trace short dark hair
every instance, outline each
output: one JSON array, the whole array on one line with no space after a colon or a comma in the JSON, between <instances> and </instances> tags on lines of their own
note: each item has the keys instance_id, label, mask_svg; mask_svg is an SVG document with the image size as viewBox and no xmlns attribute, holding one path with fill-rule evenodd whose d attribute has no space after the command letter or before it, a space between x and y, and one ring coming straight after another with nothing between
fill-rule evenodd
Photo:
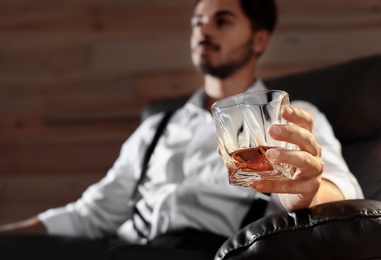
<instances>
[{"instance_id":1,"label":"short dark hair","mask_svg":"<svg viewBox=\"0 0 381 260\"><path fill-rule=\"evenodd\" d=\"M261 29L265 29L272 33L276 25L277 21L277 9L276 5L275 0L240 0L241 7L243 12L249 19L251 23L251 26L254 31Z\"/></svg>"},{"instance_id":2,"label":"short dark hair","mask_svg":"<svg viewBox=\"0 0 381 260\"><path fill-rule=\"evenodd\" d=\"M271 34L276 26L278 13L277 12L277 8L275 0L239 0L240 2L241 8L244 14L249 18L253 32L254 31L262 29L267 29ZM195 6L201 1L202 0L195 0Z\"/></svg>"}]
</instances>

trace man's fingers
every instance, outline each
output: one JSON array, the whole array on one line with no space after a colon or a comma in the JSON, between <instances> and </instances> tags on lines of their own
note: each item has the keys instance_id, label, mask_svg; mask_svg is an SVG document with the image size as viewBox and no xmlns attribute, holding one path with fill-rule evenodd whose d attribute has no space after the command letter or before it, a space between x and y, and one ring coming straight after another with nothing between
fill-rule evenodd
<instances>
[{"instance_id":1,"label":"man's fingers","mask_svg":"<svg viewBox=\"0 0 381 260\"><path fill-rule=\"evenodd\" d=\"M313 119L311 115L307 112L298 108L291 106L285 106L282 111L282 115L284 119L307 130L310 132L314 131L313 130Z\"/></svg>"},{"instance_id":2,"label":"man's fingers","mask_svg":"<svg viewBox=\"0 0 381 260\"><path fill-rule=\"evenodd\" d=\"M310 179L301 181L295 180L285 179L265 180L267 179L261 180L256 180L252 182L252 188L259 192L266 193L289 194L310 194L316 192L319 186L319 180L315 178Z\"/></svg>"},{"instance_id":3,"label":"man's fingers","mask_svg":"<svg viewBox=\"0 0 381 260\"><path fill-rule=\"evenodd\" d=\"M269 129L269 133L272 138L279 141L283 141L297 145L300 149L309 153L320 158L321 154L321 148L316 142L315 138L311 132L305 129L299 127L295 125L272 125Z\"/></svg>"},{"instance_id":4,"label":"man's fingers","mask_svg":"<svg viewBox=\"0 0 381 260\"><path fill-rule=\"evenodd\" d=\"M321 174L324 170L324 166L322 162L318 159L307 152L295 150L277 149L269 149L266 153L266 157L273 163L285 163L295 167L299 169L306 175L313 176L317 176Z\"/></svg>"}]
</instances>

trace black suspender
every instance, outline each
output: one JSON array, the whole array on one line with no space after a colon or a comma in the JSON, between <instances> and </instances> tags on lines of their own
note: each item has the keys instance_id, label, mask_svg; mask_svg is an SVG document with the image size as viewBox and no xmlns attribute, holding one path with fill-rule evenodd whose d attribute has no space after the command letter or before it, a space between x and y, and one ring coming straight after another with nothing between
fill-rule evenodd
<instances>
[{"instance_id":1,"label":"black suspender","mask_svg":"<svg viewBox=\"0 0 381 260\"><path fill-rule=\"evenodd\" d=\"M130 205L134 207L133 210L134 212L133 217L140 218L141 228L138 227L134 221L133 225L137 233L143 238L147 236L142 229L142 225L146 227L146 228L150 228L150 224L140 213L136 206L137 201L138 202L140 195L138 191L139 186L143 181L146 176L146 173L148 169L148 165L152 154L160 137L164 131L167 124L174 111L173 110L166 112L158 126L155 134L151 142L146 151L145 155L143 159L141 173L139 178L135 185L130 201L129 200Z\"/></svg>"},{"instance_id":2,"label":"black suspender","mask_svg":"<svg viewBox=\"0 0 381 260\"><path fill-rule=\"evenodd\" d=\"M142 163L142 168L140 176L134 188L134 190L131 197L131 202L132 200L134 204L137 200L137 198L139 194L138 192L138 188L144 179L145 178L148 167L149 161L158 141L164 130L170 118L174 112L173 110L166 112L158 126L155 134L151 142L151 143L147 149Z\"/></svg>"},{"instance_id":3,"label":"black suspender","mask_svg":"<svg viewBox=\"0 0 381 260\"><path fill-rule=\"evenodd\" d=\"M264 216L268 203L271 198L270 199L271 194L270 193L266 193L261 196L262 197L257 198L252 202L248 211L242 221L241 224L240 228L242 228L251 223L259 219Z\"/></svg>"}]
</instances>

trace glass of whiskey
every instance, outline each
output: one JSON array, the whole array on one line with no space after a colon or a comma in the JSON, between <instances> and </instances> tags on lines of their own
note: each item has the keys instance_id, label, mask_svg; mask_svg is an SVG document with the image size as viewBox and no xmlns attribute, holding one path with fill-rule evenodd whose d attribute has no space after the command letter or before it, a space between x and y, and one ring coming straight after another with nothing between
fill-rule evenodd
<instances>
[{"instance_id":1,"label":"glass of whiskey","mask_svg":"<svg viewBox=\"0 0 381 260\"><path fill-rule=\"evenodd\" d=\"M282 107L289 104L289 96L287 92L279 90L254 90L222 99L214 103L211 108L216 127L216 132L218 140L220 153L228 170L229 176L229 183L233 185L244 186L250 186L253 179L261 178L272 179L288 178L292 179L295 168L286 164L276 164L272 163L267 159L265 154L267 150L273 147L281 147L287 149L296 149L295 145L288 143L275 140L270 137L268 133L268 128L273 124L288 124L281 115Z\"/></svg>"}]
</instances>

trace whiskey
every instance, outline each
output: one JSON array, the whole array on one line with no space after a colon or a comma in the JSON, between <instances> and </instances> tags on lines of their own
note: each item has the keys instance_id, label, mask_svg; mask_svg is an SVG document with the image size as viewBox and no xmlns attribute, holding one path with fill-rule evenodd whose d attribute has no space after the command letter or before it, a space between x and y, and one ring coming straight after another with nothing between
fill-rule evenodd
<instances>
[{"instance_id":1,"label":"whiskey","mask_svg":"<svg viewBox=\"0 0 381 260\"><path fill-rule=\"evenodd\" d=\"M240 149L235 151L230 154L233 163L236 169L229 169L229 173L234 173L237 169L241 172L262 174L274 172L274 168L270 161L267 158L265 154L268 149L275 148L268 146L257 146L259 147Z\"/></svg>"},{"instance_id":2,"label":"whiskey","mask_svg":"<svg viewBox=\"0 0 381 260\"><path fill-rule=\"evenodd\" d=\"M296 168L292 166L286 164L280 163L272 164L267 158L265 154L267 150L276 147L266 146L260 146L253 148L247 148L234 151L230 154L231 158L230 162L227 165L229 176L229 184L247 187L251 186L252 181L259 178L264 179L280 180L281 179L292 179L294 175Z\"/></svg>"}]
</instances>

